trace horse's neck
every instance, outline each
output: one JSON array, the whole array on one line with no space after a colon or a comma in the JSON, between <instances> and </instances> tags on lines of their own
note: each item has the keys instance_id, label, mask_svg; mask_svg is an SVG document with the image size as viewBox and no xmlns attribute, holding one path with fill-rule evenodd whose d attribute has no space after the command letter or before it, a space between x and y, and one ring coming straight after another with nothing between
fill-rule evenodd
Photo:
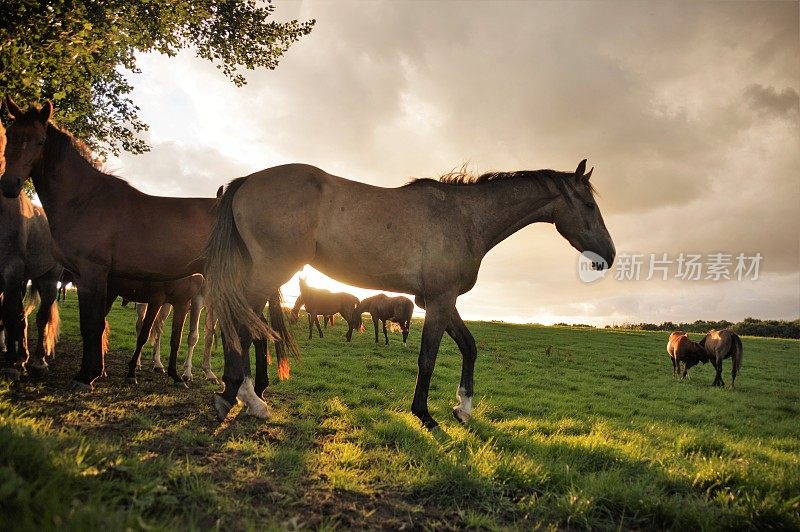
<instances>
[{"instance_id":1,"label":"horse's neck","mask_svg":"<svg viewBox=\"0 0 800 532\"><path fill-rule=\"evenodd\" d=\"M42 159L32 171L33 184L51 223L58 223L62 214L73 215L75 206L84 205L93 198L95 189L105 181L117 179L104 173L94 167L80 154L66 135L49 125Z\"/></svg>"},{"instance_id":2,"label":"horse's neck","mask_svg":"<svg viewBox=\"0 0 800 532\"><path fill-rule=\"evenodd\" d=\"M484 254L499 243L526 226L538 222L553 222L552 204L557 195L544 185L538 185L525 178L513 178L511 179L458 187L466 207L463 211L471 218L478 246Z\"/></svg>"}]
</instances>

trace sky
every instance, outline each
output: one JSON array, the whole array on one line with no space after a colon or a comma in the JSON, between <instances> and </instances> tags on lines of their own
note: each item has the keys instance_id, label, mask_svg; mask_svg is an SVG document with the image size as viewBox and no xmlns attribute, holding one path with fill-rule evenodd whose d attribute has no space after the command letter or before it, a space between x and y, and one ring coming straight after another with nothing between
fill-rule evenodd
<instances>
[{"instance_id":1,"label":"sky","mask_svg":"<svg viewBox=\"0 0 800 532\"><path fill-rule=\"evenodd\" d=\"M476 286L456 303L464 318L550 324L560 322L594 324L758 318L797 319L800 313L800 15L797 2L394 2L376 1L275 2L277 20L316 18L315 29L288 50L277 69L245 72L249 84L237 89L211 64L186 51L171 59L157 54L139 56L140 74L129 75L152 150L144 155L122 154L105 165L147 193L175 196L213 196L220 184L268 167L291 162L311 163L333 174L379 186L398 187L414 177L435 177L466 164L476 174L496 170L575 169L581 159L588 159L600 207L617 250L617 260L605 277L588 283L581 279L579 255L550 224L533 224L504 241L485 257ZM308 283L365 297L376 292L346 286L306 268ZM283 289L290 304L299 291L296 276Z\"/></svg>"}]
</instances>

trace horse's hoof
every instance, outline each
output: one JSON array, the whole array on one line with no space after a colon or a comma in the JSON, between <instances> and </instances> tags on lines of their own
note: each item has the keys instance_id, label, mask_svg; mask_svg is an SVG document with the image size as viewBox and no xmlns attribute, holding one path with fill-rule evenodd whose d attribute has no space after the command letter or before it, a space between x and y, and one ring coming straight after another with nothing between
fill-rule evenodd
<instances>
[{"instance_id":1,"label":"horse's hoof","mask_svg":"<svg viewBox=\"0 0 800 532\"><path fill-rule=\"evenodd\" d=\"M154 367L153 370L154 373L159 373L163 374L165 373L165 369L162 367Z\"/></svg>"},{"instance_id":2,"label":"horse's hoof","mask_svg":"<svg viewBox=\"0 0 800 532\"><path fill-rule=\"evenodd\" d=\"M193 380L193 376L190 374L183 374L181 378L183 382L192 382Z\"/></svg>"},{"instance_id":3,"label":"horse's hoof","mask_svg":"<svg viewBox=\"0 0 800 532\"><path fill-rule=\"evenodd\" d=\"M3 368L3 373L4 377L13 382L20 382L20 371L15 368Z\"/></svg>"},{"instance_id":4,"label":"horse's hoof","mask_svg":"<svg viewBox=\"0 0 800 532\"><path fill-rule=\"evenodd\" d=\"M466 425L469 420L471 416L470 413L465 412L464 410L459 407L454 407L452 411L453 415L457 421L459 421L462 425Z\"/></svg>"},{"instance_id":5,"label":"horse's hoof","mask_svg":"<svg viewBox=\"0 0 800 532\"><path fill-rule=\"evenodd\" d=\"M224 421L229 413L233 406L233 405L226 400L219 394L215 394L213 401L213 405L216 412L217 416L220 421Z\"/></svg>"},{"instance_id":6,"label":"horse's hoof","mask_svg":"<svg viewBox=\"0 0 800 532\"><path fill-rule=\"evenodd\" d=\"M261 401L256 402L254 406L247 405L246 414L256 417L260 419L269 419L271 415L268 407L265 402L260 400Z\"/></svg>"},{"instance_id":7,"label":"horse's hoof","mask_svg":"<svg viewBox=\"0 0 800 532\"><path fill-rule=\"evenodd\" d=\"M218 385L222 384L222 382L219 378L214 375L210 376L208 376L207 379L214 384Z\"/></svg>"},{"instance_id":8,"label":"horse's hoof","mask_svg":"<svg viewBox=\"0 0 800 532\"><path fill-rule=\"evenodd\" d=\"M128 377L126 378L129 384L134 385L138 385L138 381L136 377Z\"/></svg>"},{"instance_id":9,"label":"horse's hoof","mask_svg":"<svg viewBox=\"0 0 800 532\"><path fill-rule=\"evenodd\" d=\"M182 389L187 389L189 388L187 384L183 381L182 380L178 380L173 382L173 387L179 388Z\"/></svg>"},{"instance_id":10,"label":"horse's hoof","mask_svg":"<svg viewBox=\"0 0 800 532\"><path fill-rule=\"evenodd\" d=\"M49 369L47 365L39 366L29 365L27 367L28 374L33 378L41 379L46 378L49 374Z\"/></svg>"},{"instance_id":11,"label":"horse's hoof","mask_svg":"<svg viewBox=\"0 0 800 532\"><path fill-rule=\"evenodd\" d=\"M93 386L76 380L73 380L70 384L68 388L69 391L75 393L89 393L93 391Z\"/></svg>"}]
</instances>

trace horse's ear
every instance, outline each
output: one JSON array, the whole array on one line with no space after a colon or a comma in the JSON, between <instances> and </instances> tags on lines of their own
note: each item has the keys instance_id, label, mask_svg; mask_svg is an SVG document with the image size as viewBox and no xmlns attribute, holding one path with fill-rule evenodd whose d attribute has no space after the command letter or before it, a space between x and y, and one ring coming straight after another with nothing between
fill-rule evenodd
<instances>
[{"instance_id":1,"label":"horse's ear","mask_svg":"<svg viewBox=\"0 0 800 532\"><path fill-rule=\"evenodd\" d=\"M222 196L224 189L224 185L221 185L217 190L216 194L216 198L220 198Z\"/></svg>"},{"instance_id":2,"label":"horse's ear","mask_svg":"<svg viewBox=\"0 0 800 532\"><path fill-rule=\"evenodd\" d=\"M53 106L51 102L47 100L40 110L38 115L39 119L43 124L47 124L52 114L53 110Z\"/></svg>"},{"instance_id":3,"label":"horse's ear","mask_svg":"<svg viewBox=\"0 0 800 532\"><path fill-rule=\"evenodd\" d=\"M575 172L576 177L577 176L583 176L586 168L587 161L588 160L584 159L579 164Z\"/></svg>"},{"instance_id":4,"label":"horse's ear","mask_svg":"<svg viewBox=\"0 0 800 532\"><path fill-rule=\"evenodd\" d=\"M22 110L18 107L9 95L5 95L5 105L10 115L15 119L19 118L23 114Z\"/></svg>"},{"instance_id":5,"label":"horse's ear","mask_svg":"<svg viewBox=\"0 0 800 532\"><path fill-rule=\"evenodd\" d=\"M585 181L589 181L593 171L593 166L589 171L589 172L584 175L583 178Z\"/></svg>"}]
</instances>

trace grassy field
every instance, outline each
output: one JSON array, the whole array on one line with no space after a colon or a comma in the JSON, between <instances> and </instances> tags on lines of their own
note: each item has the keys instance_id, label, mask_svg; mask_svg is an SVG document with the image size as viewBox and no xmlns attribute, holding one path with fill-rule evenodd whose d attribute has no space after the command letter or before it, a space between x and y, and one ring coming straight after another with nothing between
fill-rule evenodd
<instances>
[{"instance_id":1,"label":"grassy field","mask_svg":"<svg viewBox=\"0 0 800 532\"><path fill-rule=\"evenodd\" d=\"M133 311L115 306L111 315L111 351L107 358L108 375L90 396L69 395L65 387L79 366L80 348L75 295L62 307L63 333L47 382L0 383L0 529L229 529L314 528L514 529L549 528L646 529L799 529L800 521L800 341L744 337L744 365L735 390L710 388L714 369L709 365L693 368L689 381L673 381L663 333L469 323L479 348L476 376L476 408L469 427L460 427L450 415L462 361L453 341L444 339L431 387L430 408L445 432L429 434L409 412L416 372L417 348L403 349L397 333L390 336L390 346L373 344L371 330L346 345L342 321L322 339L308 341L305 326L297 325L304 358L293 364L291 380L273 385L267 391L274 418L267 423L248 416L237 406L226 424L215 421L210 401L215 385L197 379L188 390L173 389L164 375L143 371L135 387L125 382L125 363L133 347ZM409 344L419 346L421 323L413 323ZM221 376L222 356L216 353L213 367Z\"/></svg>"}]
</instances>

